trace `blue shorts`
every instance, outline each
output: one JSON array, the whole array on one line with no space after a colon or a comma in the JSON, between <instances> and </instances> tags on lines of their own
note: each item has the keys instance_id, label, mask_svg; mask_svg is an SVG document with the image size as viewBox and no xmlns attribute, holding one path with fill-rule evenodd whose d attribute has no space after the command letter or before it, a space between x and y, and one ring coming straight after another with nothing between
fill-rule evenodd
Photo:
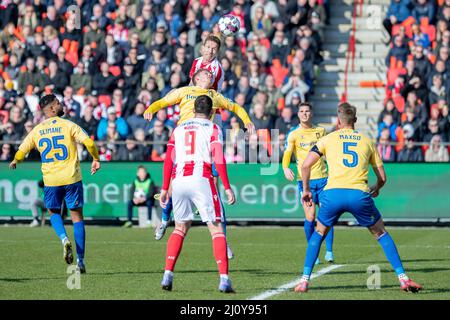
<instances>
[{"instance_id":1,"label":"blue shorts","mask_svg":"<svg viewBox=\"0 0 450 320\"><path fill-rule=\"evenodd\" d=\"M327 183L327 178L323 178L319 179L316 179L310 180L310 188L312 195L312 200L315 204L319 204L322 196L323 190ZM298 181L298 188L300 195L300 200L302 195L303 190L303 186L302 181Z\"/></svg>"},{"instance_id":2,"label":"blue shorts","mask_svg":"<svg viewBox=\"0 0 450 320\"><path fill-rule=\"evenodd\" d=\"M375 224L381 217L381 215L374 202L370 194L356 189L331 189L323 191L321 199L321 206L320 206L317 219L325 226L330 227L336 224L340 216L345 212L351 213L356 219L361 226L369 227Z\"/></svg>"},{"instance_id":3,"label":"blue shorts","mask_svg":"<svg viewBox=\"0 0 450 320\"><path fill-rule=\"evenodd\" d=\"M213 163L212 166L212 173L213 177L218 177L219 175L216 168L215 163Z\"/></svg>"},{"instance_id":4,"label":"blue shorts","mask_svg":"<svg viewBox=\"0 0 450 320\"><path fill-rule=\"evenodd\" d=\"M44 200L46 208L47 208L53 211L60 211L64 198L67 205L67 208L71 210L83 207L84 203L83 194L83 186L81 181L80 181L73 184L61 186L44 186Z\"/></svg>"}]
</instances>

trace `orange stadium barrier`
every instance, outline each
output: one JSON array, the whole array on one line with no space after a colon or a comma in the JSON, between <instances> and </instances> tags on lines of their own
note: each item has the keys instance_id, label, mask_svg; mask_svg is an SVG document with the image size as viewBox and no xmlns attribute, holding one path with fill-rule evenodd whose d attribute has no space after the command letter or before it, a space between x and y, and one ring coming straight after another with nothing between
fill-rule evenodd
<instances>
[{"instance_id":1,"label":"orange stadium barrier","mask_svg":"<svg viewBox=\"0 0 450 320\"><path fill-rule=\"evenodd\" d=\"M384 87L384 82L380 80L370 80L366 81L360 81L359 86L365 88L375 88Z\"/></svg>"}]
</instances>

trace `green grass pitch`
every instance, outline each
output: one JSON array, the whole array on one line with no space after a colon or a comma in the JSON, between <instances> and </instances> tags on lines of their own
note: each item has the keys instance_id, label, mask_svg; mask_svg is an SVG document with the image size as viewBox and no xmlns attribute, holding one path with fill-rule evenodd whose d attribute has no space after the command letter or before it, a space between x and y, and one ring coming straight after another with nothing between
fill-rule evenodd
<instances>
[{"instance_id":1,"label":"green grass pitch","mask_svg":"<svg viewBox=\"0 0 450 320\"><path fill-rule=\"evenodd\" d=\"M86 258L87 274L81 276L81 289L69 290L66 285L67 277L67 267L62 257L62 247L53 230L49 227L32 229L27 227L14 226L2 227L0 229L0 299L193 299L197 300L214 299L248 299L271 289L277 288L298 278L304 259L306 244L302 227L228 227L229 241L236 255L235 259L230 261L230 275L237 294L227 295L218 292L218 276L209 233L205 227L195 227L189 232L175 270L174 286L172 293L161 290L160 285L164 264L167 235L160 241L154 241L152 229L124 228L87 226L87 245ZM420 294L412 294L401 291L394 273L385 259L382 250L366 229L355 227L337 227L335 233L335 243L334 248L336 263L343 266L312 280L309 293L300 295L291 290L281 292L269 299L450 299L450 228L389 228L391 234L396 242L406 270L413 279L425 287ZM368 266L376 264L381 268L381 290L367 290ZM323 262L314 268L314 272L329 266ZM73 242L73 228L67 227L70 237ZM325 251L323 246L320 256L322 260Z\"/></svg>"}]
</instances>

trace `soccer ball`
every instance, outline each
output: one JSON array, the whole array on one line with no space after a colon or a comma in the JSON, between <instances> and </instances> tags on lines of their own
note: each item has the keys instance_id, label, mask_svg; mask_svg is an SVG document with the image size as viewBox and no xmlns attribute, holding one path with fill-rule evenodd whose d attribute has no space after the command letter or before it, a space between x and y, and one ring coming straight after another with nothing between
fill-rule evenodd
<instances>
[{"instance_id":1,"label":"soccer ball","mask_svg":"<svg viewBox=\"0 0 450 320\"><path fill-rule=\"evenodd\" d=\"M133 197L136 199L146 198L146 193L141 189L137 189L134 193Z\"/></svg>"},{"instance_id":2,"label":"soccer ball","mask_svg":"<svg viewBox=\"0 0 450 320\"><path fill-rule=\"evenodd\" d=\"M239 31L240 27L240 23L239 19L235 16L230 14L226 14L221 17L218 22L219 29L223 36L227 37L228 36L232 36L236 34Z\"/></svg>"}]
</instances>

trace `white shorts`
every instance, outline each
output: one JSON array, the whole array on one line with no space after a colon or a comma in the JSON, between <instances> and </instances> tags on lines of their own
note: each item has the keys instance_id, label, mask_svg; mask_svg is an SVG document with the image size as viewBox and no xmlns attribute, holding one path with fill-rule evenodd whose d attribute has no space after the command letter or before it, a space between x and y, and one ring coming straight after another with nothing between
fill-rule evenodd
<instances>
[{"instance_id":1,"label":"white shorts","mask_svg":"<svg viewBox=\"0 0 450 320\"><path fill-rule=\"evenodd\" d=\"M184 222L194 220L194 215L192 207L192 203L198 209L203 222L223 222L223 217L222 208L216 187L212 178L209 179L204 177L190 176L182 176L180 177L176 177L172 182L172 198L174 218L175 222Z\"/></svg>"}]
</instances>

